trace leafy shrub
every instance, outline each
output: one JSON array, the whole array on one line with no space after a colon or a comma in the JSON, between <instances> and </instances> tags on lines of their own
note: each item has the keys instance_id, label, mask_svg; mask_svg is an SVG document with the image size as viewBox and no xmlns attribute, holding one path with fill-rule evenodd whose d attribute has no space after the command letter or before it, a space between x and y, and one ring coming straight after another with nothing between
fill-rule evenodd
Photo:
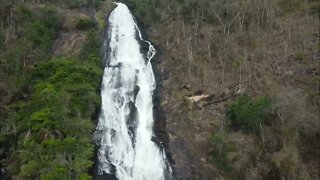
<instances>
[{"instance_id":1,"label":"leafy shrub","mask_svg":"<svg viewBox=\"0 0 320 180\"><path fill-rule=\"evenodd\" d=\"M270 114L271 100L267 97L261 97L257 99L253 99L246 95L244 95L239 98L230 108L227 114L227 116L231 121L234 125L237 125L249 131L258 131L259 129L259 125L264 123L267 119Z\"/></svg>"},{"instance_id":2,"label":"leafy shrub","mask_svg":"<svg viewBox=\"0 0 320 180\"><path fill-rule=\"evenodd\" d=\"M209 156L210 154L209 160L211 163L215 165L220 169L224 171L227 171L231 169L230 165L227 159L227 153L231 151L231 147L230 146L226 140L226 135L225 131L221 130L215 134L212 134L210 138L209 137L210 149Z\"/></svg>"},{"instance_id":3,"label":"leafy shrub","mask_svg":"<svg viewBox=\"0 0 320 180\"><path fill-rule=\"evenodd\" d=\"M97 23L95 19L91 18L83 17L81 17L77 19L76 22L76 28L79 30L86 30L91 29L97 27Z\"/></svg>"}]
</instances>

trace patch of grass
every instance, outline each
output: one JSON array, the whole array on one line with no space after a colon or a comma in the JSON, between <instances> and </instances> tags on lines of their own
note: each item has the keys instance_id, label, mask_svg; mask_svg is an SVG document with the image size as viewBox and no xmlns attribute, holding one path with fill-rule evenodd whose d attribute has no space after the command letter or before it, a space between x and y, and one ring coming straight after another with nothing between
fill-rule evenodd
<instances>
[{"instance_id":1,"label":"patch of grass","mask_svg":"<svg viewBox=\"0 0 320 180\"><path fill-rule=\"evenodd\" d=\"M271 102L270 98L264 96L256 99L253 99L247 95L243 95L233 104L231 106L227 114L228 119L230 119L233 124L239 126L244 129L248 131L258 132L260 124L263 124L267 119L270 114Z\"/></svg>"},{"instance_id":2,"label":"patch of grass","mask_svg":"<svg viewBox=\"0 0 320 180\"><path fill-rule=\"evenodd\" d=\"M219 168L221 170L225 171L229 171L231 170L231 166L228 161L227 158L228 151L229 152L233 151L232 150L231 146L228 144L227 139L227 135L225 131L223 130L221 130L216 133L211 135L211 136L209 139L210 147L209 158L209 162L213 164Z\"/></svg>"}]
</instances>

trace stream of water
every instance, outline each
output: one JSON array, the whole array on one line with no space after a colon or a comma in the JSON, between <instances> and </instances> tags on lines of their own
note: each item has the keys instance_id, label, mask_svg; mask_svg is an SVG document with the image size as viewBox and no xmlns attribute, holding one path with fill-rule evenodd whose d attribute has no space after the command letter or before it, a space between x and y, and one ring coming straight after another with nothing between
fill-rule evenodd
<instances>
[{"instance_id":1,"label":"stream of water","mask_svg":"<svg viewBox=\"0 0 320 180\"><path fill-rule=\"evenodd\" d=\"M108 21L109 28L108 29L107 45L109 50L106 54L107 61L104 72L101 92L102 102L101 112L96 131L96 138L98 146L98 175L111 174L120 180L157 180L170 179L171 168L167 162L164 151L151 140L153 136L153 104L152 100L153 94L156 84L151 62L156 52L151 43L143 39L140 31L133 16L127 6L122 3L116 3L117 7L111 12ZM144 53L141 47L141 43L146 43L146 52Z\"/></svg>"}]
</instances>

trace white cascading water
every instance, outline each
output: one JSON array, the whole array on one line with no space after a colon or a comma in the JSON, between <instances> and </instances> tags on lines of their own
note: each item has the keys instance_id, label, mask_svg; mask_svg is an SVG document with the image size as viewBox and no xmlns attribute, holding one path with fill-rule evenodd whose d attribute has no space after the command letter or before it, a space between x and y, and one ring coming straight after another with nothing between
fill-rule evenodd
<instances>
[{"instance_id":1,"label":"white cascading water","mask_svg":"<svg viewBox=\"0 0 320 180\"><path fill-rule=\"evenodd\" d=\"M153 136L153 105L152 98L155 87L155 79L150 61L155 54L155 50L150 42L143 40L139 29L130 11L126 5L121 3L116 3L117 7L112 12L109 17L109 26L108 33L109 51L103 78L101 94L102 98L102 106L96 132L98 148L98 175L108 174L112 174L120 180L159 180L168 179L171 170L166 160L165 153L151 140ZM145 56L141 51L138 39L144 43L148 43L149 49Z\"/></svg>"}]
</instances>

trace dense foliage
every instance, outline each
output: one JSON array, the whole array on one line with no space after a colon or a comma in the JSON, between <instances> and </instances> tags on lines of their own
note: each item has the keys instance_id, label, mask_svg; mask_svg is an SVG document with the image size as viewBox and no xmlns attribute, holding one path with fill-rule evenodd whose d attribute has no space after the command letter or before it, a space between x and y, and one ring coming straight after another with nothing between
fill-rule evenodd
<instances>
[{"instance_id":1,"label":"dense foliage","mask_svg":"<svg viewBox=\"0 0 320 180\"><path fill-rule=\"evenodd\" d=\"M12 107L16 112L13 117L19 137L18 150L17 149L19 159L15 159L17 167L10 167L11 171L18 172L18 177L25 179L34 179L38 177L43 177L43 179L72 178L85 178L87 170L92 164L91 160L93 151L90 132L93 130L94 126L90 118L100 104L98 90L101 75L101 71L98 67L96 61L89 61L85 63L80 63L72 59L54 59L39 64L34 68L28 82L32 92L29 100L19 102ZM14 169L20 167L20 170Z\"/></svg>"},{"instance_id":2,"label":"dense foliage","mask_svg":"<svg viewBox=\"0 0 320 180\"><path fill-rule=\"evenodd\" d=\"M75 57L67 57L53 58L51 52L53 44L61 30L63 18L57 14L56 9L45 6L37 7L33 10L23 4L17 4L14 9L15 13L14 19L15 29L11 33L14 38L3 37L0 32L1 65L0 69L1 77L11 78L6 80L1 79L0 88L1 98L6 97L1 93L10 87L14 87L7 96L11 98L0 103L1 116L0 151L1 164L5 162L7 173L12 177L19 179L90 179L88 172L93 163L92 159L93 155L92 132L94 128L93 116L100 107L99 87L102 74L100 66L98 32L94 31L87 32L85 42ZM91 19L78 21L79 29L85 31L96 26L95 20ZM0 178L4 177L1 171ZM7 103L6 107L1 103Z\"/></svg>"},{"instance_id":3,"label":"dense foliage","mask_svg":"<svg viewBox=\"0 0 320 180\"><path fill-rule=\"evenodd\" d=\"M231 120L233 124L237 125L249 131L257 131L259 130L259 126L265 122L270 114L271 102L269 98L265 97L261 97L257 99L253 99L250 97L246 95L239 97L239 99L232 105L231 105L230 109L227 115L230 120Z\"/></svg>"},{"instance_id":4,"label":"dense foliage","mask_svg":"<svg viewBox=\"0 0 320 180\"><path fill-rule=\"evenodd\" d=\"M13 112L15 112L12 118L16 126L16 132L19 138L16 151L13 155L15 162L9 166L9 170L14 174L23 179L33 179L40 177L43 179L68 179L73 178L88 179L89 177L87 173L88 169L92 165L93 147L91 143L91 136L90 132L94 129L94 125L91 120L91 116L100 105L100 100L98 91L101 75L101 70L99 67L99 60L93 52L90 57L85 62L81 62L73 58L65 59L54 59L37 64L33 69L25 84L31 91L29 99L24 100L12 105Z\"/></svg>"}]
</instances>

